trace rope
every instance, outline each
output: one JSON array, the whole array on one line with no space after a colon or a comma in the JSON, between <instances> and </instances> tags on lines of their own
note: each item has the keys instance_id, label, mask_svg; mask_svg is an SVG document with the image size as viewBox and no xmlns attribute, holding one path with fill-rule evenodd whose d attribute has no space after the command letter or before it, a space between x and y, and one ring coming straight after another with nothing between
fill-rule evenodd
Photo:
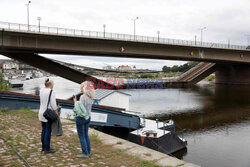
<instances>
[{"instance_id":1,"label":"rope","mask_svg":"<svg viewBox=\"0 0 250 167\"><path fill-rule=\"evenodd\" d=\"M15 152L18 156L18 157L22 159L26 165L26 166L31 167L31 166L27 161L27 160L22 157L18 152L15 147L11 144L10 145L11 147ZM5 142L7 142L7 139L0 137L0 139L1 139Z\"/></svg>"}]
</instances>

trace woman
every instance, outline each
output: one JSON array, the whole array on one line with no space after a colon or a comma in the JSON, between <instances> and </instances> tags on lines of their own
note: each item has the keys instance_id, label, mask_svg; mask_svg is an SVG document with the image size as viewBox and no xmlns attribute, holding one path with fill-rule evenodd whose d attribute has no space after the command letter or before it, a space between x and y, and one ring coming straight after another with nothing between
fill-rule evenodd
<instances>
[{"instance_id":1,"label":"woman","mask_svg":"<svg viewBox=\"0 0 250 167\"><path fill-rule=\"evenodd\" d=\"M78 136L79 137L82 150L82 154L76 156L79 158L86 158L90 156L91 152L91 148L90 141L88 133L90 121L92 105L94 97L94 86L92 82L90 81L86 81L81 84L81 92L84 94L80 96L80 100L78 103L76 97L74 98L75 106L74 111L76 115L76 125Z\"/></svg>"},{"instance_id":2,"label":"woman","mask_svg":"<svg viewBox=\"0 0 250 167\"><path fill-rule=\"evenodd\" d=\"M54 86L54 85L53 81L48 78L48 79L45 80L45 88L42 88L40 91L40 101L39 118L40 122L41 120L42 128L41 137L42 147L42 151L44 151L46 153L53 153L56 151L50 148L51 132L51 128L52 122L48 121L43 115L46 110L47 110L47 106L58 114L57 112L57 108L55 92L53 91L52 90ZM50 96L50 101L48 106L48 104L49 98Z\"/></svg>"}]
</instances>

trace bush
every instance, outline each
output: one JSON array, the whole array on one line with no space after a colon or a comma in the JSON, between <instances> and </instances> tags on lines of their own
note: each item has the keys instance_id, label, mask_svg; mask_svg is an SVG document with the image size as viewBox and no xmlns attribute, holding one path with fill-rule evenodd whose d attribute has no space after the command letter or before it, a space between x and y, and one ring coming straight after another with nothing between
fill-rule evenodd
<instances>
[{"instance_id":1,"label":"bush","mask_svg":"<svg viewBox=\"0 0 250 167\"><path fill-rule=\"evenodd\" d=\"M204 79L207 81L214 81L215 79L215 75L210 75Z\"/></svg>"},{"instance_id":2,"label":"bush","mask_svg":"<svg viewBox=\"0 0 250 167\"><path fill-rule=\"evenodd\" d=\"M6 81L3 79L3 75L1 73L0 76L0 90L9 90L11 87L10 83Z\"/></svg>"}]
</instances>

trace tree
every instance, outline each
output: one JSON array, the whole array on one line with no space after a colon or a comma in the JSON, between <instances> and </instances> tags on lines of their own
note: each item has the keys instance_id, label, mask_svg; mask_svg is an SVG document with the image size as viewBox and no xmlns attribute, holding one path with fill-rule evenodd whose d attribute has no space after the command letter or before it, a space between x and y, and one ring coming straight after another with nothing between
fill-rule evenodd
<instances>
[{"instance_id":1,"label":"tree","mask_svg":"<svg viewBox=\"0 0 250 167\"><path fill-rule=\"evenodd\" d=\"M0 90L8 90L12 87L11 86L9 83L10 82L8 82L3 79L3 75L1 73L0 76Z\"/></svg>"},{"instance_id":2,"label":"tree","mask_svg":"<svg viewBox=\"0 0 250 167\"><path fill-rule=\"evenodd\" d=\"M198 64L198 62L190 62L186 63L182 65L178 66L179 65L174 65L173 67L163 66L162 70L165 72L185 72L189 70Z\"/></svg>"}]
</instances>

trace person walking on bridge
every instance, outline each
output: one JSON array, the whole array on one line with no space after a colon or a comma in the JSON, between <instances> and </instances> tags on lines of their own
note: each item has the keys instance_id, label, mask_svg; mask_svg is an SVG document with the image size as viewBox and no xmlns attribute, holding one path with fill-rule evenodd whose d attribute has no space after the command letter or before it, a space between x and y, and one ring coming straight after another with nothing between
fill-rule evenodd
<instances>
[{"instance_id":1,"label":"person walking on bridge","mask_svg":"<svg viewBox=\"0 0 250 167\"><path fill-rule=\"evenodd\" d=\"M80 96L80 100L78 101L77 102L77 97L74 98L74 104L75 106L73 111L74 111L76 118L76 125L78 136L79 137L82 150L82 154L76 156L79 158L86 158L90 156L91 152L91 146L89 137L88 133L90 122L91 116L91 112L94 96L95 95L94 86L92 82L90 81L86 81L81 84L81 92L84 94Z\"/></svg>"},{"instance_id":2,"label":"person walking on bridge","mask_svg":"<svg viewBox=\"0 0 250 167\"><path fill-rule=\"evenodd\" d=\"M44 117L44 112L49 108L54 111L58 116L57 108L55 92L53 91L54 83L53 81L48 78L48 79L45 80L45 88L42 88L40 91L40 107L38 117L39 115L39 120L41 121L42 129L41 135L42 149L45 153L53 153L56 151L50 148L51 134L51 130L52 122L48 120Z\"/></svg>"}]
</instances>

